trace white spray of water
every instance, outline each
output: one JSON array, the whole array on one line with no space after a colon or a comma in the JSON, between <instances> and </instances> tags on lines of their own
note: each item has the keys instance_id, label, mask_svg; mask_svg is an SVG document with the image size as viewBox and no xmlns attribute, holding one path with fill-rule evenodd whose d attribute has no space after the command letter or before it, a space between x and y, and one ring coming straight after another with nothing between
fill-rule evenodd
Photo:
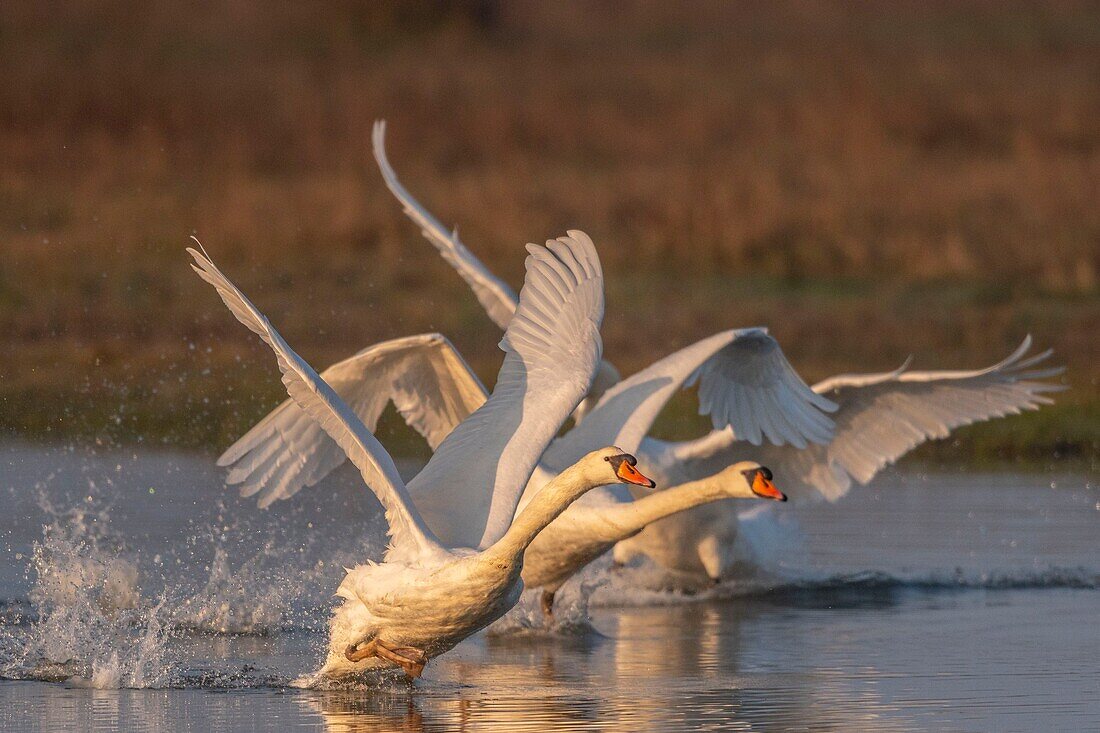
<instances>
[{"instance_id":1,"label":"white spray of water","mask_svg":"<svg viewBox=\"0 0 1100 733\"><path fill-rule=\"evenodd\" d=\"M138 585L138 568L121 543L103 529L107 524L106 509L85 506L58 513L43 497L39 504L55 519L45 527L42 541L35 543L31 566L35 581L29 597L37 618L27 627L17 630L15 658L5 666L5 676L62 679L98 688L162 686L168 682L167 630L160 617L164 601L144 608Z\"/></svg>"},{"instance_id":2,"label":"white spray of water","mask_svg":"<svg viewBox=\"0 0 1100 733\"><path fill-rule=\"evenodd\" d=\"M205 586L197 593L183 600L173 614L173 625L197 631L227 634L264 634L278 629L284 624L287 601L287 585L265 577L259 565L271 548L247 560L235 569L231 567L228 552L222 547L216 547Z\"/></svg>"},{"instance_id":3,"label":"white spray of water","mask_svg":"<svg viewBox=\"0 0 1100 733\"><path fill-rule=\"evenodd\" d=\"M227 521L224 508L220 507L214 526L195 535L195 547L213 546L213 556L204 567L206 583L197 590L181 590L181 599L175 604L171 618L173 627L199 633L267 635L292 628L320 629L325 627L331 591L342 576L341 567L356 564L355 552L328 548L313 553L314 534L308 532L294 537L277 539L288 525L292 526L297 520L292 514L280 517L281 524L264 526L272 536L259 549L241 547L238 541L250 533L246 526L238 526L236 517Z\"/></svg>"}]
</instances>

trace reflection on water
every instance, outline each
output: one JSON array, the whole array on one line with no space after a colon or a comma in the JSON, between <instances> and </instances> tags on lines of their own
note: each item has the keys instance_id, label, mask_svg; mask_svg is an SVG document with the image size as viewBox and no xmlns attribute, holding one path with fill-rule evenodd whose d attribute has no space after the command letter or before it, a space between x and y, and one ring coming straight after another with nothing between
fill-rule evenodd
<instances>
[{"instance_id":1,"label":"reflection on water","mask_svg":"<svg viewBox=\"0 0 1100 733\"><path fill-rule=\"evenodd\" d=\"M434 662L416 684L390 680L365 689L319 692L287 689L286 682L315 665L324 642L323 621L341 557L369 554L377 517L354 482L330 484L310 500L283 512L260 513L230 498L218 509L222 489L206 461L168 456L123 461L61 458L36 451L10 473L10 494L0 494L0 538L12 563L0 573L0 671L17 681L0 681L0 730L190 730L291 729L339 731L525 731L756 730L889 731L1084 730L1100 719L1100 640L1095 621L1100 595L1100 494L1083 480L985 477L892 478L829 508L792 507L746 531L766 536L772 575L760 581L689 597L637 590L629 578L599 571L591 627L584 633L479 635ZM48 677L73 673L77 662L43 664L44 648L104 671L115 656L117 677L83 673L91 681L43 682ZM94 511L69 512L87 500L89 480L107 495ZM48 502L34 498L39 467L59 476L40 488ZM88 689L90 685L155 684L166 689ZM144 660L141 676L128 666L131 658ZM43 540L41 525L53 523L53 534ZM24 574L33 557L39 571Z\"/></svg>"},{"instance_id":2,"label":"reflection on water","mask_svg":"<svg viewBox=\"0 0 1100 733\"><path fill-rule=\"evenodd\" d=\"M249 726L259 718L281 720L286 726L341 731L479 730L484 731L770 729L893 731L926 730L1079 730L1100 713L1096 698L1095 590L1049 589L1036 598L1033 590L886 593L877 603L858 608L793 608L750 599L676 606L596 611L594 622L601 632L582 637L477 637L433 664L427 677L414 684L392 681L372 689L323 692L291 691L264 677L310 649L307 636L186 638L188 665L194 670L231 670L221 677L197 674L188 681L201 687L173 690L92 690L35 681L0 684L0 728L49 730L106 729L232 729Z\"/></svg>"},{"instance_id":3,"label":"reflection on water","mask_svg":"<svg viewBox=\"0 0 1100 733\"><path fill-rule=\"evenodd\" d=\"M392 680L375 688L325 692L287 690L271 675L311 649L308 634L287 634L272 638L191 636L183 641L191 688L165 690L92 690L39 682L0 683L1 729L71 730L88 729L226 730L252 726L258 719L278 720L287 727L340 731L477 730L481 731L766 729L893 731L928 730L1077 730L1100 714L1096 696L1098 657L1094 630L1096 599L1094 590L1042 590L885 593L879 602L858 608L796 608L750 599L653 608L605 609L593 614L598 631L582 637L475 637L434 663L425 679L412 684Z\"/></svg>"}]
</instances>

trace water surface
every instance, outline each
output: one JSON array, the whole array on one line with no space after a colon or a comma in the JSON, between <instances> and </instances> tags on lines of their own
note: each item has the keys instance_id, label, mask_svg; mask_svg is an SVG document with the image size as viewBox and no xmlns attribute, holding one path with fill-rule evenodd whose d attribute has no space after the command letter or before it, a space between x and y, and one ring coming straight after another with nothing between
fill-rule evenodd
<instances>
[{"instance_id":1,"label":"water surface","mask_svg":"<svg viewBox=\"0 0 1100 733\"><path fill-rule=\"evenodd\" d=\"M644 566L617 573L598 566L562 591L562 618L580 620L587 599L592 626L545 632L526 628L537 615L522 607L502 633L478 635L432 663L418 682L383 681L368 689L320 692L291 689L287 683L319 662L330 598L346 564L377 554L381 546L379 509L350 472L266 513L225 490L210 458L150 452L99 454L9 446L0 449L0 552L0 730L501 730L603 730L1072 731L1100 726L1100 491L1084 477L889 474L834 505L772 505L744 525L765 571L759 577L692 596L660 590L660 579Z\"/></svg>"}]
</instances>

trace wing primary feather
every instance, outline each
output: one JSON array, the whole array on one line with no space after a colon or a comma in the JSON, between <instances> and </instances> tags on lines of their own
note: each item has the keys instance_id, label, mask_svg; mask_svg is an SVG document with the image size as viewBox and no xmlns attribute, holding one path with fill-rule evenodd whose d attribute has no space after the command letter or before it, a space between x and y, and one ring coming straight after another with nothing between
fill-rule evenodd
<instances>
[{"instance_id":1,"label":"wing primary feather","mask_svg":"<svg viewBox=\"0 0 1100 733\"><path fill-rule=\"evenodd\" d=\"M459 239L456 227L450 232L403 187L388 160L385 150L385 122L381 120L375 122L372 132L372 144L374 156L387 187L399 202L406 216L416 224L423 235L468 284L491 319L502 329L506 328L516 309L518 300L513 290L486 267Z\"/></svg>"},{"instance_id":2,"label":"wing primary feather","mask_svg":"<svg viewBox=\"0 0 1100 733\"><path fill-rule=\"evenodd\" d=\"M441 551L439 544L427 529L410 500L392 459L337 393L299 356L294 352L266 318L224 275L206 254L192 248L187 248L195 263L191 266L203 279L214 287L225 304L241 323L260 336L274 350L288 393L341 447L360 470L366 482L385 508L391 537L398 552L412 556Z\"/></svg>"}]
</instances>

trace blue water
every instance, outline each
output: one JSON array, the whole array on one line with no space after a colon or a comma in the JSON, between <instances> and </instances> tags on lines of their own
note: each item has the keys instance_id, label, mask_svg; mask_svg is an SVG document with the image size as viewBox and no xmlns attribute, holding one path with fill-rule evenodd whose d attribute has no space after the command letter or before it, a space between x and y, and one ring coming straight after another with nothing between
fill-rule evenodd
<instances>
[{"instance_id":1,"label":"blue water","mask_svg":"<svg viewBox=\"0 0 1100 733\"><path fill-rule=\"evenodd\" d=\"M224 490L209 457L140 452L99 454L9 446L0 451L0 676L0 730L559 730L1100 731L1100 489L1091 477L890 473L834 505L775 505L744 524L762 566L759 575L696 596L666 591L652 568L594 568L562 591L563 616L579 618L587 600L591 626L546 632L509 630L476 636L430 664L423 679L349 691L313 692L287 688L288 681L318 663L330 598L347 562L376 554L381 547L378 508L349 471L288 504L264 512Z\"/></svg>"}]
</instances>

